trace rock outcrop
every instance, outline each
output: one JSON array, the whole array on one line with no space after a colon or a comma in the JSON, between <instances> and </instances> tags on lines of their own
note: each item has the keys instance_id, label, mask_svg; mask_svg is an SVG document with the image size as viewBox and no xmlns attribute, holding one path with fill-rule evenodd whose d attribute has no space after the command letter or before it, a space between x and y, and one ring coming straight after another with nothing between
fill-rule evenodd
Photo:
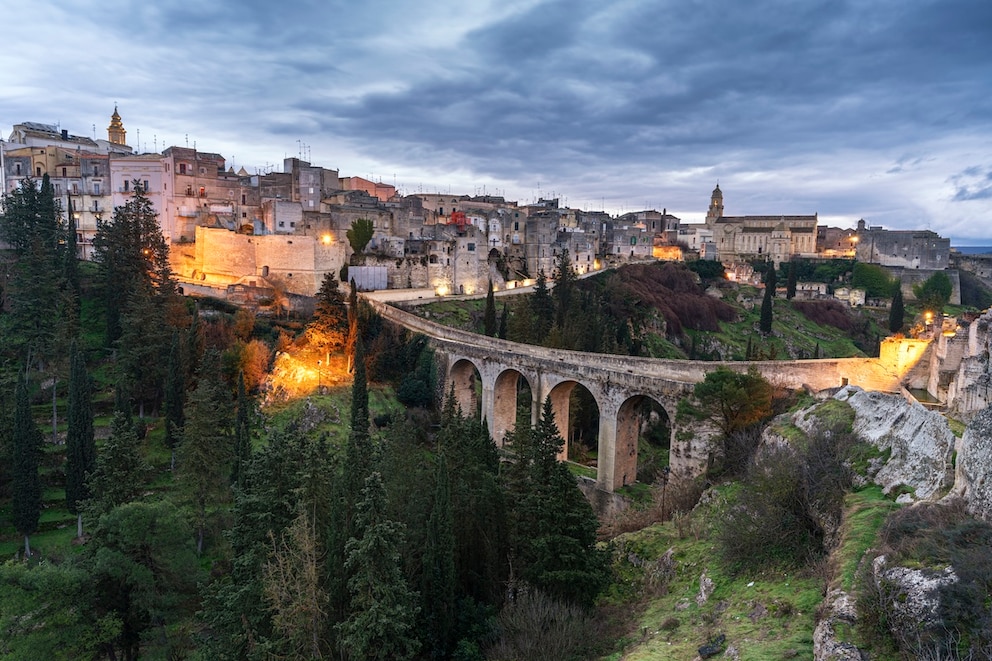
<instances>
[{"instance_id":1,"label":"rock outcrop","mask_svg":"<svg viewBox=\"0 0 992 661\"><path fill-rule=\"evenodd\" d=\"M954 492L965 499L969 513L986 521L992 521L992 405L982 411L972 419L959 442L956 470Z\"/></svg>"},{"instance_id":2,"label":"rock outcrop","mask_svg":"<svg viewBox=\"0 0 992 661\"><path fill-rule=\"evenodd\" d=\"M870 443L881 451L889 451L890 457L872 478L888 493L901 486L912 488L915 500L928 500L939 496L953 485L952 468L955 438L943 416L927 409L915 401L911 402L900 396L868 391L849 386L840 390L834 398L848 403L856 413L852 432L862 440Z\"/></svg>"}]
</instances>

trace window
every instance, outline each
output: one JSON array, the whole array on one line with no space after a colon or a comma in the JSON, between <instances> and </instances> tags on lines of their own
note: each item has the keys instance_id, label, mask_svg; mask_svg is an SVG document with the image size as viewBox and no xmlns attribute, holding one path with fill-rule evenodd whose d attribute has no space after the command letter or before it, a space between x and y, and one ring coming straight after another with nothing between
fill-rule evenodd
<instances>
[{"instance_id":1,"label":"window","mask_svg":"<svg viewBox=\"0 0 992 661\"><path fill-rule=\"evenodd\" d=\"M206 172L205 168L201 167L200 168L199 170L200 174L205 174Z\"/></svg>"},{"instance_id":2,"label":"window","mask_svg":"<svg viewBox=\"0 0 992 661\"><path fill-rule=\"evenodd\" d=\"M62 184L56 183L54 189L55 187L55 194L59 196L62 194L61 185Z\"/></svg>"},{"instance_id":3,"label":"window","mask_svg":"<svg viewBox=\"0 0 992 661\"><path fill-rule=\"evenodd\" d=\"M242 218L246 218L247 216L246 212L242 212Z\"/></svg>"},{"instance_id":4,"label":"window","mask_svg":"<svg viewBox=\"0 0 992 661\"><path fill-rule=\"evenodd\" d=\"M179 174L184 175L187 173L187 165L184 163L180 163L179 166Z\"/></svg>"},{"instance_id":5,"label":"window","mask_svg":"<svg viewBox=\"0 0 992 661\"><path fill-rule=\"evenodd\" d=\"M97 212L100 210L99 207L99 203L97 200L93 200L92 205L92 211Z\"/></svg>"},{"instance_id":6,"label":"window","mask_svg":"<svg viewBox=\"0 0 992 661\"><path fill-rule=\"evenodd\" d=\"M144 180L143 183L143 191L148 192L150 189L148 180Z\"/></svg>"},{"instance_id":7,"label":"window","mask_svg":"<svg viewBox=\"0 0 992 661\"><path fill-rule=\"evenodd\" d=\"M21 165L20 163L16 163L15 166L16 172L15 174L19 176L21 173Z\"/></svg>"},{"instance_id":8,"label":"window","mask_svg":"<svg viewBox=\"0 0 992 661\"><path fill-rule=\"evenodd\" d=\"M474 252L476 248L476 244L474 243L468 243L467 246L467 250L470 252Z\"/></svg>"},{"instance_id":9,"label":"window","mask_svg":"<svg viewBox=\"0 0 992 661\"><path fill-rule=\"evenodd\" d=\"M125 179L123 188L124 192L128 192L129 190L130 183L129 181Z\"/></svg>"},{"instance_id":10,"label":"window","mask_svg":"<svg viewBox=\"0 0 992 661\"><path fill-rule=\"evenodd\" d=\"M96 195L100 195L101 193L101 186L100 182L94 182L93 185L93 194Z\"/></svg>"},{"instance_id":11,"label":"window","mask_svg":"<svg viewBox=\"0 0 992 661\"><path fill-rule=\"evenodd\" d=\"M62 177L67 177L67 168L63 167L62 170Z\"/></svg>"},{"instance_id":12,"label":"window","mask_svg":"<svg viewBox=\"0 0 992 661\"><path fill-rule=\"evenodd\" d=\"M278 226L280 227L284 227L284 223L283 221L279 221Z\"/></svg>"},{"instance_id":13,"label":"window","mask_svg":"<svg viewBox=\"0 0 992 661\"><path fill-rule=\"evenodd\" d=\"M246 196L247 195L243 194L241 196L241 204L246 204Z\"/></svg>"},{"instance_id":14,"label":"window","mask_svg":"<svg viewBox=\"0 0 992 661\"><path fill-rule=\"evenodd\" d=\"M200 197L204 197L206 196L205 191L205 187L202 187L202 185L199 189L199 195Z\"/></svg>"},{"instance_id":15,"label":"window","mask_svg":"<svg viewBox=\"0 0 992 661\"><path fill-rule=\"evenodd\" d=\"M42 175L42 169L39 165L39 167L36 167L36 175L37 177L41 177Z\"/></svg>"},{"instance_id":16,"label":"window","mask_svg":"<svg viewBox=\"0 0 992 661\"><path fill-rule=\"evenodd\" d=\"M186 195L189 196L193 196L193 191L192 186L188 185L186 188Z\"/></svg>"},{"instance_id":17,"label":"window","mask_svg":"<svg viewBox=\"0 0 992 661\"><path fill-rule=\"evenodd\" d=\"M291 228L295 228L296 226L295 222L290 222L290 226Z\"/></svg>"}]
</instances>

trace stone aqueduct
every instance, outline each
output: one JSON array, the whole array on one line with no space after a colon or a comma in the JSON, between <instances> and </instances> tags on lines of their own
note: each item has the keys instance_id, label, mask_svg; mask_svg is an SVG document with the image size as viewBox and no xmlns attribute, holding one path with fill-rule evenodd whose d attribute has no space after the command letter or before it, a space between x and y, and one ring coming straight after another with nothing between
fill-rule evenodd
<instances>
[{"instance_id":1,"label":"stone aqueduct","mask_svg":"<svg viewBox=\"0 0 992 661\"><path fill-rule=\"evenodd\" d=\"M386 319L429 337L446 379L446 389L454 387L455 397L464 412L477 410L475 378L481 379L481 412L496 443L501 446L516 417L518 379L525 379L530 388L532 424L536 421L545 398L550 396L558 426L569 419L569 395L578 384L587 388L599 408L597 488L609 492L636 480L640 403L647 397L663 407L672 425L671 470L679 475L695 475L702 469L699 451L692 452L691 440L677 440L675 424L678 401L691 393L693 386L719 365L742 371L754 366L770 381L778 386L818 391L850 384L869 390L898 392L902 375L918 358L922 348L904 343L882 348L882 359L865 358L740 362L667 360L556 350L492 338L443 326L373 299L367 299L376 311Z\"/></svg>"}]
</instances>

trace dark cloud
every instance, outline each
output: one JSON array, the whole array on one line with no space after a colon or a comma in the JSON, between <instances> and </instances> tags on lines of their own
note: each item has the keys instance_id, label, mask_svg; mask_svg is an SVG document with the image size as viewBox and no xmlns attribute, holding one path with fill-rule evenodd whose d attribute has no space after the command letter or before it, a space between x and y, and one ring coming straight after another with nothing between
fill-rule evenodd
<instances>
[{"instance_id":1,"label":"dark cloud","mask_svg":"<svg viewBox=\"0 0 992 661\"><path fill-rule=\"evenodd\" d=\"M960 164L979 161L976 145L989 144L992 119L992 4L985 0L807 0L594 2L590 0L490 0L476 3L442 0L430 3L230 0L195 4L172 0L122 7L71 0L58 4L47 1L52 34L89 34L90 56L62 61L48 53L0 74L15 121L51 121L51 102L76 108L84 127L107 114L108 98L127 104L126 120L169 135L196 134L201 144L219 143L275 161L301 138L345 170L342 154L363 161L362 167L403 171L410 180L497 182L522 197L536 193L536 182L614 207L645 202L701 217L714 181L719 178L735 213L810 213L898 226L923 222L977 235L985 231L974 215L990 215L988 169L967 175ZM29 38L12 32L9 52L31 52ZM24 21L31 15L27 8L15 8Z\"/></svg>"}]
</instances>

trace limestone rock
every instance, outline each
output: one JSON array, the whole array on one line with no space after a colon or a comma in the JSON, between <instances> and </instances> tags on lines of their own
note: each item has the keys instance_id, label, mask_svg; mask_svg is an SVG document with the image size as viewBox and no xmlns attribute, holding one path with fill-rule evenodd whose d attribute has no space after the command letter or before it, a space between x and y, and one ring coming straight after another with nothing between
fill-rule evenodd
<instances>
[{"instance_id":1,"label":"limestone rock","mask_svg":"<svg viewBox=\"0 0 992 661\"><path fill-rule=\"evenodd\" d=\"M705 569L700 578L700 590L696 597L697 604L701 606L705 604L715 588L713 581L706 574Z\"/></svg>"},{"instance_id":2,"label":"limestone rock","mask_svg":"<svg viewBox=\"0 0 992 661\"><path fill-rule=\"evenodd\" d=\"M845 387L834 398L848 402L855 412L853 431L861 439L872 444L880 450L890 450L890 457L874 476L874 480L887 493L902 485L913 488L916 500L931 500L952 485L952 458L955 447L955 438L943 416L927 409L917 402L910 402L900 396L866 391L853 387Z\"/></svg>"},{"instance_id":3,"label":"limestone rock","mask_svg":"<svg viewBox=\"0 0 992 661\"><path fill-rule=\"evenodd\" d=\"M939 625L940 588L958 581L958 577L950 566L942 570L896 566L888 567L886 556L876 557L872 564L873 579L883 594L890 595L887 600L891 629L906 635L916 632L920 633Z\"/></svg>"},{"instance_id":4,"label":"limestone rock","mask_svg":"<svg viewBox=\"0 0 992 661\"><path fill-rule=\"evenodd\" d=\"M851 627L856 621L856 611L853 601L847 593L841 590L831 590L826 596L823 606L823 614L815 627L813 637L815 661L862 661L866 658L859 648L852 644L838 640L835 631L836 626L842 624Z\"/></svg>"},{"instance_id":5,"label":"limestone rock","mask_svg":"<svg viewBox=\"0 0 992 661\"><path fill-rule=\"evenodd\" d=\"M960 441L957 460L955 492L965 498L969 513L986 521L992 521L992 405L976 415L966 429Z\"/></svg>"}]
</instances>

